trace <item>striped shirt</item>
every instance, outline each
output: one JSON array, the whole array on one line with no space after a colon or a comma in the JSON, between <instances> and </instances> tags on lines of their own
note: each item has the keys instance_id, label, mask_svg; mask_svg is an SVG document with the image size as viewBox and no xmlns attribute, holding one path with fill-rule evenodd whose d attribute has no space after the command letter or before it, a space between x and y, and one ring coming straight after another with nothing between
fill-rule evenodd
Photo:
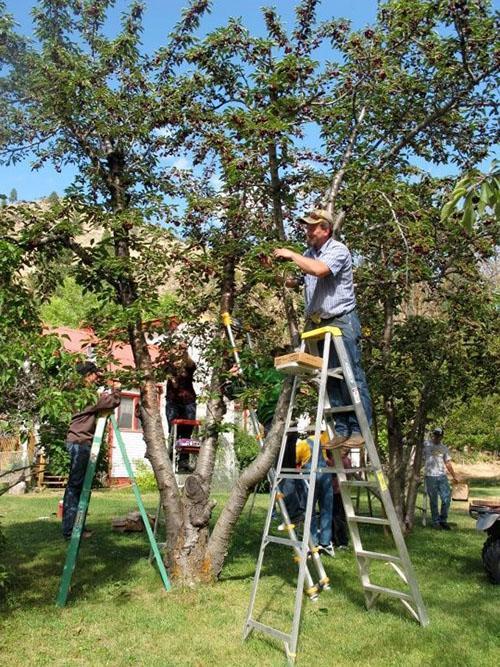
<instances>
[{"instance_id":1,"label":"striped shirt","mask_svg":"<svg viewBox=\"0 0 500 667\"><path fill-rule=\"evenodd\" d=\"M326 319L338 316L354 309L356 305L354 290L352 268L352 259L348 249L343 243L330 238L317 250L311 247L305 252L303 256L322 261L330 270L330 274L323 278L317 277L309 274L305 274L305 300L306 308L305 313L306 317L317 316Z\"/></svg>"}]
</instances>

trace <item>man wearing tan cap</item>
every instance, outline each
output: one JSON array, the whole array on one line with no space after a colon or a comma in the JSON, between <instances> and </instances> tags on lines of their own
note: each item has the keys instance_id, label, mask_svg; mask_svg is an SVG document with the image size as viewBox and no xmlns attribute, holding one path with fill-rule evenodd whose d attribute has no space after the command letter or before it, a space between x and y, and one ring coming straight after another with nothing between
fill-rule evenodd
<instances>
[{"instance_id":1,"label":"man wearing tan cap","mask_svg":"<svg viewBox=\"0 0 500 667\"><path fill-rule=\"evenodd\" d=\"M292 261L305 273L305 302L306 330L326 326L335 326L341 329L345 346L348 353L367 419L370 425L372 418L371 401L365 375L361 365L361 352L360 347L361 329L356 310L356 301L354 292L351 254L345 245L333 239L333 220L330 213L323 209L317 209L298 220L306 226L306 237L309 248L303 255L286 248L274 249L274 257ZM336 435L331 442L335 446L359 447L364 442L359 425L354 413L339 414L336 419ZM328 392L331 405L335 407L350 404L350 399L345 383L329 377L328 384ZM336 352L332 345L329 363L329 367L338 367L339 363Z\"/></svg>"}]
</instances>

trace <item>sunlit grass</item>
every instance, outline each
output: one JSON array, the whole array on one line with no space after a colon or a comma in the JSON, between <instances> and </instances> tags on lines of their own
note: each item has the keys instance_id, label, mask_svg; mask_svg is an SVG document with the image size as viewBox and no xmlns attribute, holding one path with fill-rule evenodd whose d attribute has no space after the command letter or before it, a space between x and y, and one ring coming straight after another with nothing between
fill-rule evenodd
<instances>
[{"instance_id":1,"label":"sunlit grass","mask_svg":"<svg viewBox=\"0 0 500 667\"><path fill-rule=\"evenodd\" d=\"M257 633L243 643L241 638L268 497L259 495L250 523L246 514L242 517L219 583L196 589L176 588L165 594L158 573L147 561L149 546L145 534L122 535L111 531L111 519L134 508L133 494L128 491L94 492L88 524L96 531L82 546L67 607L61 610L54 605L66 549L55 514L59 495L52 493L19 497L2 497L0 507L1 518L9 544L9 569L13 572L8 602L2 613L0 665L109 665L272 666L285 664L282 645ZM339 552L335 558L323 559L333 588L322 594L316 604L304 601L297 665L339 665L462 665L477 666L499 664L500 589L487 583L479 558L484 535L477 533L464 505L455 504L450 520L458 525L448 533L417 527L407 541L431 621L428 628L419 627L396 600L382 600L376 611L366 612L352 552ZM271 545L257 607L269 621L289 632L293 602L295 569L287 548ZM371 526L366 540L381 551L391 542ZM473 488L471 496L500 495L499 486ZM378 563L379 581L394 584L392 570ZM143 496L149 511L154 512L157 500L154 493Z\"/></svg>"}]
</instances>

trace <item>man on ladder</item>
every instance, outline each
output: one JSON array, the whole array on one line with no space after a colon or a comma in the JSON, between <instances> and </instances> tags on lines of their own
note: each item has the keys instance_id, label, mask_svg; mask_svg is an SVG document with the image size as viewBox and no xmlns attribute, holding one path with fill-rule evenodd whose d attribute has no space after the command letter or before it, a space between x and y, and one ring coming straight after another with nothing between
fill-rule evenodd
<instances>
[{"instance_id":1,"label":"man on ladder","mask_svg":"<svg viewBox=\"0 0 500 667\"><path fill-rule=\"evenodd\" d=\"M309 547L315 491L319 472L320 438L325 423L335 465L328 470L337 474L366 606L370 610L381 595L398 599L422 626L429 624L427 615L371 431L371 404L365 377L360 361L360 328L355 309L351 256L346 246L332 239L332 219L328 211L319 209L301 220L307 225L307 239L310 247L304 256L282 247L274 251L275 257L293 261L306 275L306 326L300 351L275 359L275 366L283 372L295 375L280 453L277 463L243 634L245 638L254 630L270 635L284 643L289 663L293 663L296 655L307 559L316 550ZM285 539L272 534L272 513L281 480L294 475L295 471L283 466L286 435L297 430L294 420L298 387L308 377L318 382L318 396L310 470L301 472L302 477L309 483L302 538ZM299 565L291 630L287 632L263 622L266 608L256 615L256 601L266 549L271 543L293 548ZM374 488L381 503L382 516L371 516L357 513L352 502L351 487ZM341 455L341 447L358 447L363 444L366 448L367 463L362 471L368 475L362 480L347 479L352 470L344 467ZM360 529L364 524L383 526L392 535L393 545L381 552L366 547L365 538ZM383 580L379 583L380 571L375 567L377 563L388 564L400 585L398 589L385 586L385 568L381 569Z\"/></svg>"},{"instance_id":2,"label":"man on ladder","mask_svg":"<svg viewBox=\"0 0 500 667\"><path fill-rule=\"evenodd\" d=\"M287 248L274 249L274 256L279 259L291 260L305 273L305 301L306 331L319 327L332 326L338 327L342 332L343 340L347 351L368 423L371 427L372 416L371 401L364 371L361 365L361 352L360 347L361 329L356 310L356 301L354 291L351 254L344 244L333 239L333 218L327 210L317 209L298 221L306 225L306 236L309 247L303 256ZM336 434L331 445L354 448L359 447L364 443L355 413L346 413L336 416ZM345 388L345 384L337 379L329 378L327 386L331 407L337 407L349 404L350 398ZM334 345L330 350L329 368L338 367L339 363ZM319 354L323 352L322 343L319 343ZM287 285L292 286L292 280Z\"/></svg>"},{"instance_id":3,"label":"man on ladder","mask_svg":"<svg viewBox=\"0 0 500 667\"><path fill-rule=\"evenodd\" d=\"M64 538L68 541L71 537L91 450L92 442L96 428L97 417L100 412L112 410L120 404L120 389L113 383L112 391L101 393L96 403L87 406L72 416L66 439L66 447L70 457L70 469L63 502L63 514L62 529ZM77 364L76 369L82 379L83 384L88 388L95 386L101 381L101 374L95 363L87 361ZM82 537L90 537L91 531L83 530Z\"/></svg>"}]
</instances>

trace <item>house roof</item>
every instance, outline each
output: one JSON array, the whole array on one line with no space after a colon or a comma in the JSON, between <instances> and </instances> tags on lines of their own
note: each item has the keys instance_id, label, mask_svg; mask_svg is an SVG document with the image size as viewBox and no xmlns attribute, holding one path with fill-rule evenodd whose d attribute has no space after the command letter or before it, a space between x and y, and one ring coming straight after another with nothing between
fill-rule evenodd
<instances>
[{"instance_id":1,"label":"house roof","mask_svg":"<svg viewBox=\"0 0 500 667\"><path fill-rule=\"evenodd\" d=\"M59 327L47 327L43 330L47 333L56 334L61 340L66 351L73 353L88 354L99 341L99 340L91 328L76 329L64 326ZM106 370L110 371L117 370L124 367L135 367L131 346L127 343L121 342L110 343L109 354L109 361ZM153 361L158 357L160 351L158 345L148 345L149 352Z\"/></svg>"}]
</instances>

